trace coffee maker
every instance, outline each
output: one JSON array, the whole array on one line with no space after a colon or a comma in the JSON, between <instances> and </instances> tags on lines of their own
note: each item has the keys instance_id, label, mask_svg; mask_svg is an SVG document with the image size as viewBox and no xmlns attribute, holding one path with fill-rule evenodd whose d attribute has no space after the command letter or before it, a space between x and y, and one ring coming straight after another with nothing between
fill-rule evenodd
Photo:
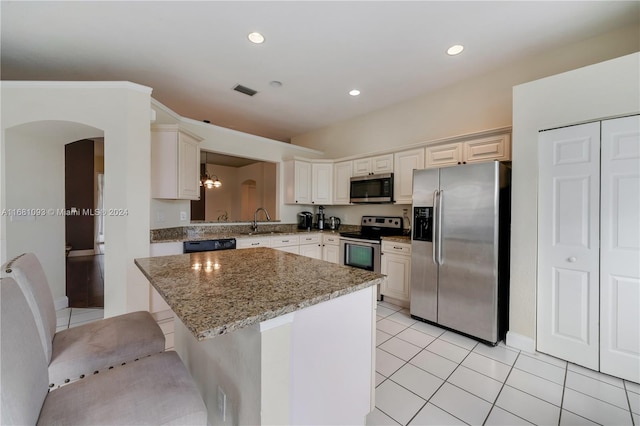
<instances>
[{"instance_id":1,"label":"coffee maker","mask_svg":"<svg viewBox=\"0 0 640 426\"><path fill-rule=\"evenodd\" d=\"M298 227L299 229L303 229L310 230L312 227L313 217L313 213L307 211L303 211L303 212L298 213Z\"/></svg>"},{"instance_id":2,"label":"coffee maker","mask_svg":"<svg viewBox=\"0 0 640 426\"><path fill-rule=\"evenodd\" d=\"M326 229L325 228L325 219L324 208L323 206L319 206L319 213L316 214L316 228L320 230Z\"/></svg>"}]
</instances>

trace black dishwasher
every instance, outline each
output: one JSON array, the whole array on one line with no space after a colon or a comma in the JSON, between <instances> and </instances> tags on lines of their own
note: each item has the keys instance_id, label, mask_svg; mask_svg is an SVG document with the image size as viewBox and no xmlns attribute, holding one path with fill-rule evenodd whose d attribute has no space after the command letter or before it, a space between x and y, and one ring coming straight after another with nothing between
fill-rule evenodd
<instances>
[{"instance_id":1,"label":"black dishwasher","mask_svg":"<svg viewBox=\"0 0 640 426\"><path fill-rule=\"evenodd\" d=\"M233 238L228 238L224 239L203 240L199 241L185 241L183 244L183 253L189 253L211 251L234 249L236 248L236 240Z\"/></svg>"}]
</instances>

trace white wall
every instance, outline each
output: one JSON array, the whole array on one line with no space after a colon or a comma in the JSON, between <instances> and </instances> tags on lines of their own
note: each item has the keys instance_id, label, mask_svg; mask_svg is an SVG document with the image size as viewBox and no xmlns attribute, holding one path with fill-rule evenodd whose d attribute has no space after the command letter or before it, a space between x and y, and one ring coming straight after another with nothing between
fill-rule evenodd
<instances>
[{"instance_id":1,"label":"white wall","mask_svg":"<svg viewBox=\"0 0 640 426\"><path fill-rule=\"evenodd\" d=\"M513 94L513 181L511 263L510 332L535 340L536 320L537 224L537 187L538 177L537 150L538 134L540 130L608 117L640 112L640 54L636 53L619 58L514 87Z\"/></svg>"},{"instance_id":2,"label":"white wall","mask_svg":"<svg viewBox=\"0 0 640 426\"><path fill-rule=\"evenodd\" d=\"M239 205L240 203L240 197L238 179L238 169L233 167L207 164L207 170L209 174L215 174L223 184L220 188L205 189L206 194L205 199L205 220L210 221L216 221L218 216L223 215L225 210L232 220L238 220L240 213Z\"/></svg>"},{"instance_id":3,"label":"white wall","mask_svg":"<svg viewBox=\"0 0 640 426\"><path fill-rule=\"evenodd\" d=\"M133 262L134 257L148 257L149 245L150 150L150 88L124 82L2 82L2 130L0 179L2 179L1 208L35 207L56 208L58 204L64 207L64 143L81 139L105 136L105 208L128 209L128 216L106 216L105 221L105 315L110 316L132 310L148 308L148 284ZM4 262L23 251L35 251L42 261L50 281L54 299L65 295L64 253L64 217L37 218L32 222L10 222L4 215L0 219L3 248L0 261Z\"/></svg>"},{"instance_id":4,"label":"white wall","mask_svg":"<svg viewBox=\"0 0 640 426\"><path fill-rule=\"evenodd\" d=\"M292 143L322 151L330 158L369 153L412 144L510 126L512 121L512 86L587 65L614 58L640 50L639 26L633 26L603 35L517 62L431 93L358 117L292 138ZM462 64L465 58L460 57Z\"/></svg>"},{"instance_id":5,"label":"white wall","mask_svg":"<svg viewBox=\"0 0 640 426\"><path fill-rule=\"evenodd\" d=\"M298 146L244 133L229 129L186 118L181 117L159 102L152 100L152 105L156 113L156 123L163 124L174 124L179 123L182 128L202 138L199 149L230 155L279 164L284 160L298 156L308 158L323 158L323 153L317 150ZM190 211L190 201L157 200L153 199L151 203L150 221L152 229L168 228L188 225L188 221L179 221L179 211ZM297 223L297 212L305 210L304 206L288 205L279 202L275 207L274 217L278 217L282 223ZM282 167L277 167L277 187L280 193L284 192ZM157 219L157 212L162 212L165 220L161 223Z\"/></svg>"}]
</instances>

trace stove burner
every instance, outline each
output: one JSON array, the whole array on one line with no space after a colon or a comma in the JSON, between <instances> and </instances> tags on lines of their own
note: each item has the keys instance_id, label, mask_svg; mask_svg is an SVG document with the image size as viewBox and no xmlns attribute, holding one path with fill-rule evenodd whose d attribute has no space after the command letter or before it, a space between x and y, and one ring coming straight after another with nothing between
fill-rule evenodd
<instances>
[{"instance_id":1,"label":"stove burner","mask_svg":"<svg viewBox=\"0 0 640 426\"><path fill-rule=\"evenodd\" d=\"M346 232L340 233L341 237L375 241L381 241L381 237L386 236L398 236L403 234L403 219L399 217L389 217L367 216L363 216L361 222L361 232Z\"/></svg>"}]
</instances>

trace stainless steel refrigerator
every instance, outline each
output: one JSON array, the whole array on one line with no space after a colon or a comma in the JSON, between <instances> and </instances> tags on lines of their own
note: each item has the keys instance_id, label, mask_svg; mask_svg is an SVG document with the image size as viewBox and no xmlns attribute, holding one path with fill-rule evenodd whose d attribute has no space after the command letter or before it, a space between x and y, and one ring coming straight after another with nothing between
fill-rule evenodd
<instances>
[{"instance_id":1,"label":"stainless steel refrigerator","mask_svg":"<svg viewBox=\"0 0 640 426\"><path fill-rule=\"evenodd\" d=\"M508 325L509 234L510 222L510 167L505 163L487 162L437 169L415 170L413 176L413 214L410 312L412 317L443 326L491 344L495 344L504 338Z\"/></svg>"}]
</instances>

